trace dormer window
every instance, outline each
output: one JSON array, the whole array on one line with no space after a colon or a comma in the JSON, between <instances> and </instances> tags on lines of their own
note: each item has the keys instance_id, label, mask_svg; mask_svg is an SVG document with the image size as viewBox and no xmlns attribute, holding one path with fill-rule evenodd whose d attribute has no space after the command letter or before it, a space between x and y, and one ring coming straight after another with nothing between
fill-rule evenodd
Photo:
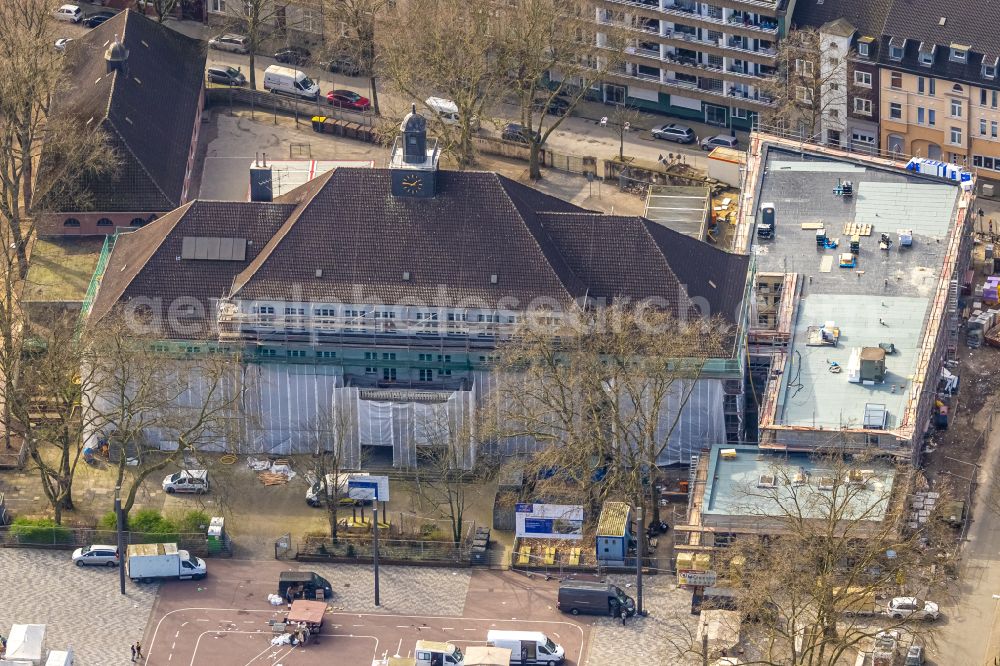
<instances>
[{"instance_id":1,"label":"dormer window","mask_svg":"<svg viewBox=\"0 0 1000 666\"><path fill-rule=\"evenodd\" d=\"M903 57L906 40L904 39L891 38L889 42L889 56L891 60L901 61Z\"/></svg>"},{"instance_id":2,"label":"dormer window","mask_svg":"<svg viewBox=\"0 0 1000 666\"><path fill-rule=\"evenodd\" d=\"M921 43L918 52L918 59L920 66L929 67L934 64L936 45L932 44L928 45L924 43Z\"/></svg>"},{"instance_id":3,"label":"dormer window","mask_svg":"<svg viewBox=\"0 0 1000 666\"><path fill-rule=\"evenodd\" d=\"M969 47L961 45L953 44L951 45L950 60L959 63L966 63L967 61Z\"/></svg>"},{"instance_id":4,"label":"dormer window","mask_svg":"<svg viewBox=\"0 0 1000 666\"><path fill-rule=\"evenodd\" d=\"M982 77L988 79L995 79L997 74L998 64L998 58L994 57L991 61L988 57L984 57L982 67Z\"/></svg>"},{"instance_id":5,"label":"dormer window","mask_svg":"<svg viewBox=\"0 0 1000 666\"><path fill-rule=\"evenodd\" d=\"M871 55L871 46L874 38L864 36L859 38L857 46L858 55L865 58L869 58Z\"/></svg>"}]
</instances>

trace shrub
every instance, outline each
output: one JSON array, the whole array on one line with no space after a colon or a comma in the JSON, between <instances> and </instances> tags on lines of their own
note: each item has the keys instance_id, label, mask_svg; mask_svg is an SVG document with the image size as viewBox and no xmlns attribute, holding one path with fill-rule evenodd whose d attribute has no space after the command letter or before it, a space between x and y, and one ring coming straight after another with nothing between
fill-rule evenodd
<instances>
[{"instance_id":1,"label":"shrub","mask_svg":"<svg viewBox=\"0 0 1000 666\"><path fill-rule=\"evenodd\" d=\"M176 533L179 527L171 520L162 515L160 512L154 509L142 509L129 517L128 524L129 531L148 534L159 534Z\"/></svg>"},{"instance_id":2,"label":"shrub","mask_svg":"<svg viewBox=\"0 0 1000 666\"><path fill-rule=\"evenodd\" d=\"M72 539L71 530L65 527L59 526L50 518L37 518L19 517L14 520L10 531L20 543L41 545L70 543Z\"/></svg>"},{"instance_id":3,"label":"shrub","mask_svg":"<svg viewBox=\"0 0 1000 666\"><path fill-rule=\"evenodd\" d=\"M210 523L211 518L206 512L199 510L188 510L177 522L177 529L182 533L206 533L208 527Z\"/></svg>"},{"instance_id":4,"label":"shrub","mask_svg":"<svg viewBox=\"0 0 1000 666\"><path fill-rule=\"evenodd\" d=\"M114 511L109 511L102 516L98 523L98 528L102 530L115 531L117 530L117 519Z\"/></svg>"}]
</instances>

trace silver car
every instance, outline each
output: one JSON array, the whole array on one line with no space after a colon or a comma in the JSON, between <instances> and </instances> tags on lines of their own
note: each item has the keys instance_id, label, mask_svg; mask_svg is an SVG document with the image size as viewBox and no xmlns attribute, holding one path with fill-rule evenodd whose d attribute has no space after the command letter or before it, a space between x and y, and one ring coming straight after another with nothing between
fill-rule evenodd
<instances>
[{"instance_id":1,"label":"silver car","mask_svg":"<svg viewBox=\"0 0 1000 666\"><path fill-rule=\"evenodd\" d=\"M208 43L209 47L214 49L233 52L243 54L248 54L250 50L250 45L249 38L245 36L237 34L228 33L215 36L210 39Z\"/></svg>"},{"instance_id":2,"label":"silver car","mask_svg":"<svg viewBox=\"0 0 1000 666\"><path fill-rule=\"evenodd\" d=\"M106 545L93 545L77 549L73 552L72 559L77 566L93 565L113 567L118 565L120 560L116 546Z\"/></svg>"}]
</instances>

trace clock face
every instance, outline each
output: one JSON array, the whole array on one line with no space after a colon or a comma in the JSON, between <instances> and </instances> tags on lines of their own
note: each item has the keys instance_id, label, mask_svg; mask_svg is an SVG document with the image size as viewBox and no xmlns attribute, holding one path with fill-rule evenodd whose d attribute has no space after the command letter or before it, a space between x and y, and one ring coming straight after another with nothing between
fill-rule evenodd
<instances>
[{"instance_id":1,"label":"clock face","mask_svg":"<svg viewBox=\"0 0 1000 666\"><path fill-rule=\"evenodd\" d=\"M420 193L423 187L423 179L418 176L412 175L411 176L407 176L402 179L401 184L403 188L407 193L414 194Z\"/></svg>"}]
</instances>

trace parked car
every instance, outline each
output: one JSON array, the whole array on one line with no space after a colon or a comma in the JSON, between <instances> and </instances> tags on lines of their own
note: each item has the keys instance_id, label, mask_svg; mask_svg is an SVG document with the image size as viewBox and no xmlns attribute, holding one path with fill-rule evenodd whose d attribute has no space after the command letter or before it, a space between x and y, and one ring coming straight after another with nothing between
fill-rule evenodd
<instances>
[{"instance_id":1,"label":"parked car","mask_svg":"<svg viewBox=\"0 0 1000 666\"><path fill-rule=\"evenodd\" d=\"M501 137L504 140L519 143L529 144L531 135L534 135L536 141L541 139L538 132L533 132L527 128L518 123L508 123L503 130Z\"/></svg>"},{"instance_id":2,"label":"parked car","mask_svg":"<svg viewBox=\"0 0 1000 666\"><path fill-rule=\"evenodd\" d=\"M283 64L302 65L309 61L311 57L311 52L307 49L297 46L288 46L277 51L273 56L276 61Z\"/></svg>"},{"instance_id":3,"label":"parked car","mask_svg":"<svg viewBox=\"0 0 1000 666\"><path fill-rule=\"evenodd\" d=\"M248 54L250 50L250 46L248 37L237 34L228 33L215 36L210 39L208 43L209 47L214 49L233 52L243 54Z\"/></svg>"},{"instance_id":4,"label":"parked car","mask_svg":"<svg viewBox=\"0 0 1000 666\"><path fill-rule=\"evenodd\" d=\"M888 605L886 610L886 614L895 619L911 618L918 619L936 620L940 614L938 605L936 603L919 599L915 597L896 597L891 600Z\"/></svg>"},{"instance_id":5,"label":"parked car","mask_svg":"<svg viewBox=\"0 0 1000 666\"><path fill-rule=\"evenodd\" d=\"M697 136L691 128L687 126L674 123L670 123L652 129L651 132L654 138L685 144L689 144L693 143L697 140Z\"/></svg>"},{"instance_id":6,"label":"parked car","mask_svg":"<svg viewBox=\"0 0 1000 666\"><path fill-rule=\"evenodd\" d=\"M700 144L702 150L709 151L717 147L733 148L734 149L738 147L739 143L738 138L728 135L723 135L719 134L702 140Z\"/></svg>"},{"instance_id":7,"label":"parked car","mask_svg":"<svg viewBox=\"0 0 1000 666\"><path fill-rule=\"evenodd\" d=\"M534 99L532 105L533 110L546 113L553 115L560 116L566 115L571 104L569 100L559 94L550 98L548 96Z\"/></svg>"},{"instance_id":8,"label":"parked car","mask_svg":"<svg viewBox=\"0 0 1000 666\"><path fill-rule=\"evenodd\" d=\"M118 565L120 562L119 554L115 546L107 545L92 545L76 549L72 555L72 561L78 566L92 565L113 567Z\"/></svg>"},{"instance_id":9,"label":"parked car","mask_svg":"<svg viewBox=\"0 0 1000 666\"><path fill-rule=\"evenodd\" d=\"M67 45L74 39L70 38L60 38L55 41L54 46L55 50L59 52L65 52Z\"/></svg>"},{"instance_id":10,"label":"parked car","mask_svg":"<svg viewBox=\"0 0 1000 666\"><path fill-rule=\"evenodd\" d=\"M163 490L169 494L180 492L189 492L201 494L208 492L210 486L208 476L206 470L184 470L165 477L162 484Z\"/></svg>"},{"instance_id":11,"label":"parked car","mask_svg":"<svg viewBox=\"0 0 1000 666\"><path fill-rule=\"evenodd\" d=\"M241 71L235 68L227 66L209 66L206 71L206 75L208 83L214 83L232 86L244 86L247 82L246 78Z\"/></svg>"},{"instance_id":12,"label":"parked car","mask_svg":"<svg viewBox=\"0 0 1000 666\"><path fill-rule=\"evenodd\" d=\"M79 23L83 18L82 10L79 6L71 4L65 4L53 11L53 15L57 20L75 23Z\"/></svg>"},{"instance_id":13,"label":"parked car","mask_svg":"<svg viewBox=\"0 0 1000 666\"><path fill-rule=\"evenodd\" d=\"M334 57L326 63L325 67L329 72L340 73L353 77L362 75L364 72L360 64L350 57L345 55L342 55Z\"/></svg>"},{"instance_id":14,"label":"parked car","mask_svg":"<svg viewBox=\"0 0 1000 666\"><path fill-rule=\"evenodd\" d=\"M369 99L353 91L344 89L339 89L328 92L327 97L328 103L334 106L359 111L366 111L372 106Z\"/></svg>"},{"instance_id":15,"label":"parked car","mask_svg":"<svg viewBox=\"0 0 1000 666\"><path fill-rule=\"evenodd\" d=\"M89 28L95 28L107 21L115 16L115 13L108 11L101 11L87 16L87 17L82 20L83 25Z\"/></svg>"}]
</instances>

